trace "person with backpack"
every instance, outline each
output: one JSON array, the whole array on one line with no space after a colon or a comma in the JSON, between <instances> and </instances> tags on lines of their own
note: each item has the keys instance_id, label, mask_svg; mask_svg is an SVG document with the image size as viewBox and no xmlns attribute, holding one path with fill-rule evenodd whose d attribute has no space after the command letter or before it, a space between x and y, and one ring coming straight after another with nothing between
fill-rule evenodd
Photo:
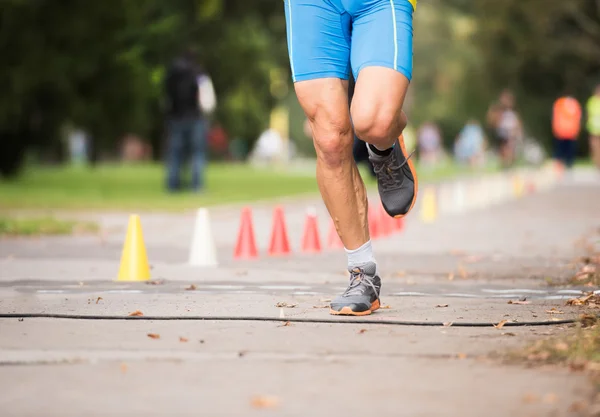
<instances>
[{"instance_id":1,"label":"person with backpack","mask_svg":"<svg viewBox=\"0 0 600 417\"><path fill-rule=\"evenodd\" d=\"M169 191L175 191L181 188L180 179L181 168L186 158L186 152L189 148L191 159L192 181L191 186L194 191L202 191L204 187L204 174L206 162L207 146L208 118L216 106L216 99L211 78L197 62L195 53L192 49L188 49L174 60L168 69L165 81L166 107L167 128L168 132L167 155L167 187Z\"/></svg>"}]
</instances>

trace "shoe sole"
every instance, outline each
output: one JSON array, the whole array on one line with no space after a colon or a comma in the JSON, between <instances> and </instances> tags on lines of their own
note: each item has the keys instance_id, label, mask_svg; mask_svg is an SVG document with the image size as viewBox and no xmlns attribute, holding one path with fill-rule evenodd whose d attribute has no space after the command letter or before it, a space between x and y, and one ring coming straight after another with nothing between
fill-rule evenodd
<instances>
[{"instance_id":1,"label":"shoe sole","mask_svg":"<svg viewBox=\"0 0 600 417\"><path fill-rule=\"evenodd\" d=\"M414 180L414 194L412 202L407 212L403 214L399 214L394 216L396 218L401 218L407 215L413 208L415 204L417 199L418 189L418 179L416 170L412 161L412 159L408 159L407 162L412 175ZM402 135L399 139L400 146L405 158L407 158L409 154L405 148L404 139Z\"/></svg>"},{"instance_id":2,"label":"shoe sole","mask_svg":"<svg viewBox=\"0 0 600 417\"><path fill-rule=\"evenodd\" d=\"M330 314L335 315L340 315L361 316L370 315L372 312L378 310L380 307L380 300L375 300L377 301L373 302L369 310L358 312L353 311L350 307L343 307L340 311L336 311L330 308Z\"/></svg>"}]
</instances>

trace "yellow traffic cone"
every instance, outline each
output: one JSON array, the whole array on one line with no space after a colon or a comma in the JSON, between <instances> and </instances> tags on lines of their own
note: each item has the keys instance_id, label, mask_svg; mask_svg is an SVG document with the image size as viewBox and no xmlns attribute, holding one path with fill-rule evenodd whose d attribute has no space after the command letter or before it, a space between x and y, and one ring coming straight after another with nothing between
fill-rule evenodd
<instances>
[{"instance_id":1,"label":"yellow traffic cone","mask_svg":"<svg viewBox=\"0 0 600 417\"><path fill-rule=\"evenodd\" d=\"M437 206L435 189L431 187L425 189L423 196L421 212L421 218L423 222L428 223L432 223L436 220L437 216Z\"/></svg>"},{"instance_id":2,"label":"yellow traffic cone","mask_svg":"<svg viewBox=\"0 0 600 417\"><path fill-rule=\"evenodd\" d=\"M150 273L146 250L144 242L140 219L139 215L131 215L129 221L128 229L122 254L120 268L117 281L145 281L150 279Z\"/></svg>"}]
</instances>

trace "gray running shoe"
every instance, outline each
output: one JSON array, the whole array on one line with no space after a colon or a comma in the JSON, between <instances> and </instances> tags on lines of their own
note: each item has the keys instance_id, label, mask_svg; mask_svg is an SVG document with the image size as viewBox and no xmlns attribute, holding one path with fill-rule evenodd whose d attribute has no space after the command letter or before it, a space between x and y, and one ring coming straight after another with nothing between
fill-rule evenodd
<instances>
[{"instance_id":1,"label":"gray running shoe","mask_svg":"<svg viewBox=\"0 0 600 417\"><path fill-rule=\"evenodd\" d=\"M390 155L384 156L377 155L369 148L369 159L373 165L378 184L378 189L382 204L386 212L393 217L403 217L412 209L416 201L418 189L418 182L416 174L416 170L410 158L412 155L408 154L405 148L403 137L399 137Z\"/></svg>"},{"instance_id":2,"label":"gray running shoe","mask_svg":"<svg viewBox=\"0 0 600 417\"><path fill-rule=\"evenodd\" d=\"M343 294L337 297L331 302L330 309L330 314L337 315L357 315L355 316L368 315L380 308L380 302L379 297L381 286L381 281L380 277L376 275L376 267L375 263L369 263L362 267L349 270L350 274L350 284Z\"/></svg>"}]
</instances>

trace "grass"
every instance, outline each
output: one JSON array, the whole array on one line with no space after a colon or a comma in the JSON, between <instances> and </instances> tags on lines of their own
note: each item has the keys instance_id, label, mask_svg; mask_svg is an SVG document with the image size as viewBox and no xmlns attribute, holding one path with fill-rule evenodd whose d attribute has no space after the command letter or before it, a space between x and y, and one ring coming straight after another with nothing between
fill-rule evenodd
<instances>
[{"instance_id":1,"label":"grass","mask_svg":"<svg viewBox=\"0 0 600 417\"><path fill-rule=\"evenodd\" d=\"M164 188L164 167L159 164L101 165L95 168L65 166L59 167L33 167L26 170L23 175L12 181L0 180L0 209L58 209L77 210L81 209L116 210L183 210L219 204L253 201L305 194L316 194L318 191L313 168L299 172L282 169L253 167L243 164L233 164L211 163L207 171L207 189L205 193L197 194L187 191L170 194ZM419 169L419 181L425 183L460 175L479 174L483 172L491 172L496 168L490 167L475 171L449 164L433 169ZM360 170L371 188L374 184L365 170Z\"/></svg>"},{"instance_id":2,"label":"grass","mask_svg":"<svg viewBox=\"0 0 600 417\"><path fill-rule=\"evenodd\" d=\"M99 228L96 223L86 222L80 222L61 220L49 217L31 218L14 218L0 217L0 236L23 236L46 235L68 235L76 233L84 233L97 232Z\"/></svg>"}]
</instances>

